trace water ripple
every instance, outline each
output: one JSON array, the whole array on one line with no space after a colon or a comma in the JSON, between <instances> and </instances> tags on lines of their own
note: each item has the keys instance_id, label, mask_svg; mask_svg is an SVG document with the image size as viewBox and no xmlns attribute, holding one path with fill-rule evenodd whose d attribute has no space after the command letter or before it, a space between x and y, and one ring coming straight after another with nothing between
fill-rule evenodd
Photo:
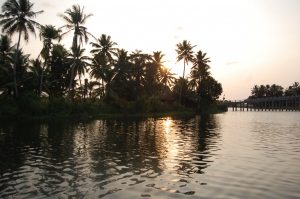
<instances>
[{"instance_id":1,"label":"water ripple","mask_svg":"<svg viewBox=\"0 0 300 199\"><path fill-rule=\"evenodd\" d=\"M0 124L0 198L146 198L296 198L300 196L300 192L298 188L300 184L300 153L299 114L277 113L249 113L229 112L229 113L206 117L141 119L97 120L85 123L73 123L67 124L59 122L45 124L31 123Z\"/></svg>"}]
</instances>

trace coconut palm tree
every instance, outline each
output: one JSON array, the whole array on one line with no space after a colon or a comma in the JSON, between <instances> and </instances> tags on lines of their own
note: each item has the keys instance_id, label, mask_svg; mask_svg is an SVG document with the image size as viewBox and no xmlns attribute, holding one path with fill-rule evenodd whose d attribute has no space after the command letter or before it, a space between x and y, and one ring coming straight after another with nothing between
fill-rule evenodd
<instances>
[{"instance_id":1,"label":"coconut palm tree","mask_svg":"<svg viewBox=\"0 0 300 199\"><path fill-rule=\"evenodd\" d=\"M14 49L10 52L9 53L8 60L10 64L10 68L13 68L14 65L16 69L16 77L19 81L20 85L20 89L26 80L26 75L29 64L30 59L29 58L30 55L28 54L24 54L24 53L21 48L18 50Z\"/></svg>"},{"instance_id":2,"label":"coconut palm tree","mask_svg":"<svg viewBox=\"0 0 300 199\"><path fill-rule=\"evenodd\" d=\"M162 68L160 72L160 81L165 87L169 87L170 88L174 83L175 79L174 75L176 75L170 71L172 70L167 68Z\"/></svg>"},{"instance_id":3,"label":"coconut palm tree","mask_svg":"<svg viewBox=\"0 0 300 199\"><path fill-rule=\"evenodd\" d=\"M39 11L37 12L33 11L34 4L27 0L7 0L2 6L2 14L0 14L0 24L2 27L2 31L7 33L8 35L12 35L16 33L18 34L18 38L17 47L15 52L18 52L22 33L25 41L28 41L29 37L29 33L33 33L35 36L35 27L39 27L41 25L32 19L44 11ZM18 93L17 78L16 69L17 55L15 55L14 62L13 71L14 93L15 97L18 97Z\"/></svg>"},{"instance_id":4,"label":"coconut palm tree","mask_svg":"<svg viewBox=\"0 0 300 199\"><path fill-rule=\"evenodd\" d=\"M115 55L116 57L117 53L117 48L113 47L117 45L117 43L112 41L111 38L111 36L104 34L102 34L98 40L97 38L97 42L91 42L91 44L94 49L91 50L91 54L92 53L99 56L101 54L107 57L109 62L111 62L113 61L113 57L111 56Z\"/></svg>"},{"instance_id":5,"label":"coconut palm tree","mask_svg":"<svg viewBox=\"0 0 300 199\"><path fill-rule=\"evenodd\" d=\"M177 62L183 60L184 64L183 75L182 77L184 81L185 71L185 66L188 65L189 62L193 62L194 59L193 54L193 48L196 47L192 45L189 41L185 40L183 40L182 43L179 43L175 46L177 46L176 53L177 51ZM182 94L182 90L183 84L180 89L179 100L180 104L181 102ZM184 82L183 80L182 82Z\"/></svg>"},{"instance_id":6,"label":"coconut palm tree","mask_svg":"<svg viewBox=\"0 0 300 199\"><path fill-rule=\"evenodd\" d=\"M194 79L197 84L197 90L200 91L201 81L206 78L210 75L209 68L210 70L210 66L207 64L210 62L210 58L206 57L206 53L204 53L200 50L201 51L198 51L195 57L197 57L196 58L193 63L193 65L191 69L191 77L193 81Z\"/></svg>"},{"instance_id":7,"label":"coconut palm tree","mask_svg":"<svg viewBox=\"0 0 300 199\"><path fill-rule=\"evenodd\" d=\"M118 49L117 51L116 58L117 56L116 62L114 66L114 69L116 73L115 80L121 80L125 81L129 74L130 69L130 65L128 53L125 49Z\"/></svg>"},{"instance_id":8,"label":"coconut palm tree","mask_svg":"<svg viewBox=\"0 0 300 199\"><path fill-rule=\"evenodd\" d=\"M6 56L7 56L8 52L12 49L11 42L10 38L6 35L1 35L0 40L0 56L1 60L0 61L4 61Z\"/></svg>"},{"instance_id":9,"label":"coconut palm tree","mask_svg":"<svg viewBox=\"0 0 300 199\"><path fill-rule=\"evenodd\" d=\"M161 68L163 68L163 58L164 56L161 51L157 51L152 53L154 54L151 57L150 55L150 59L145 65L144 84L144 86L145 90L151 95L155 95L155 91L156 93L158 91L160 76L159 78Z\"/></svg>"},{"instance_id":10,"label":"coconut palm tree","mask_svg":"<svg viewBox=\"0 0 300 199\"><path fill-rule=\"evenodd\" d=\"M53 44L51 52L51 56L49 67L50 74L48 80L49 81L48 90L50 97L59 97L63 96L67 91L68 93L68 88L70 80L70 76L69 72L71 67L70 66L70 61L68 58L69 54L68 50L64 48L65 47L60 44Z\"/></svg>"},{"instance_id":11,"label":"coconut palm tree","mask_svg":"<svg viewBox=\"0 0 300 199\"><path fill-rule=\"evenodd\" d=\"M153 51L152 60L155 70L155 75L157 80L159 81L160 77L161 70L165 69L164 68L163 63L164 65L163 57L164 59L164 53L163 55L161 51L155 51L154 53Z\"/></svg>"},{"instance_id":12,"label":"coconut palm tree","mask_svg":"<svg viewBox=\"0 0 300 199\"><path fill-rule=\"evenodd\" d=\"M30 84L33 91L38 95L40 95L40 91L39 89L41 77L43 71L42 62L38 57L37 59L31 60L30 59L30 64L28 68L28 75L30 80L29 84Z\"/></svg>"},{"instance_id":13,"label":"coconut palm tree","mask_svg":"<svg viewBox=\"0 0 300 199\"><path fill-rule=\"evenodd\" d=\"M106 79L106 75L105 73L106 69L110 67L108 62L105 56L101 55L103 56L94 56L94 58L92 59L90 75L97 80L101 80L101 82L99 82L99 86L100 84L103 88L104 82Z\"/></svg>"},{"instance_id":14,"label":"coconut palm tree","mask_svg":"<svg viewBox=\"0 0 300 199\"><path fill-rule=\"evenodd\" d=\"M50 52L52 48L52 41L55 40L60 40L61 38L60 34L60 30L56 29L55 26L51 25L44 25L46 26L42 26L40 30L40 39L43 40L43 48L40 54L44 58L44 62L41 73L40 78L39 90L39 94L41 94L43 85L43 82L44 72L47 68L48 62L49 62Z\"/></svg>"},{"instance_id":15,"label":"coconut palm tree","mask_svg":"<svg viewBox=\"0 0 300 199\"><path fill-rule=\"evenodd\" d=\"M114 65L114 71L115 73L114 78L113 80L116 86L121 87L122 84L126 83L126 80L130 78L129 76L130 74L131 65L130 65L128 53L125 49L118 49L117 51L115 64Z\"/></svg>"},{"instance_id":16,"label":"coconut palm tree","mask_svg":"<svg viewBox=\"0 0 300 199\"><path fill-rule=\"evenodd\" d=\"M9 59L9 55L12 50L11 42L10 38L6 35L1 35L0 40L0 90L1 88L0 92L8 94L10 94L11 89L10 82L12 78L12 70L11 65Z\"/></svg>"},{"instance_id":17,"label":"coconut palm tree","mask_svg":"<svg viewBox=\"0 0 300 199\"><path fill-rule=\"evenodd\" d=\"M142 51L138 50L136 50L130 54L130 60L132 64L132 70L131 77L134 83L133 91L134 91L133 97L136 98L140 95L142 91L144 86L145 86L145 82L146 68L151 61L152 60L152 56L148 54L142 53Z\"/></svg>"},{"instance_id":18,"label":"coconut palm tree","mask_svg":"<svg viewBox=\"0 0 300 199\"><path fill-rule=\"evenodd\" d=\"M73 87L74 79L78 74L79 77L79 81L81 87L81 76L84 75L88 65L90 64L88 63L89 57L83 55L85 50L86 49L81 49L79 45L76 49L74 46L71 50L73 51L69 54L69 58L71 65L69 88L69 93Z\"/></svg>"},{"instance_id":19,"label":"coconut palm tree","mask_svg":"<svg viewBox=\"0 0 300 199\"><path fill-rule=\"evenodd\" d=\"M100 55L95 55L92 61L90 75L98 80L101 80L101 82L102 83L98 84L102 86L102 90L103 92L106 91L106 93L107 97L110 93L112 80L113 80L116 74L116 69L114 69L112 63L107 59L110 59L103 54L98 54Z\"/></svg>"},{"instance_id":20,"label":"coconut palm tree","mask_svg":"<svg viewBox=\"0 0 300 199\"><path fill-rule=\"evenodd\" d=\"M210 62L210 58L206 57L206 53L203 53L200 49L195 56L196 58L193 63L193 65L191 69L191 76L192 80L190 82L190 86L194 87L196 89L197 97L197 109L202 108L200 107L201 101L201 97L202 99L205 95L205 92L204 85L202 85L205 80L210 77L210 73L209 70L210 66L207 64Z\"/></svg>"},{"instance_id":21,"label":"coconut palm tree","mask_svg":"<svg viewBox=\"0 0 300 199\"><path fill-rule=\"evenodd\" d=\"M74 5L69 9L68 9L62 14L60 16L66 23L67 24L61 27L62 28L66 29L66 32L63 33L62 36L67 34L72 31L74 31L74 33L72 47L77 47L78 45L83 43L83 41L88 42L88 35L89 35L93 37L93 35L87 31L87 29L84 25L86 22L88 18L92 16L92 14L85 14L84 11L84 7L81 8L79 5Z\"/></svg>"},{"instance_id":22,"label":"coconut palm tree","mask_svg":"<svg viewBox=\"0 0 300 199\"><path fill-rule=\"evenodd\" d=\"M12 49L11 42L10 38L6 35L1 35L0 40L0 70L4 71L8 71L10 69L8 68L7 67L8 55L9 53Z\"/></svg>"}]
</instances>

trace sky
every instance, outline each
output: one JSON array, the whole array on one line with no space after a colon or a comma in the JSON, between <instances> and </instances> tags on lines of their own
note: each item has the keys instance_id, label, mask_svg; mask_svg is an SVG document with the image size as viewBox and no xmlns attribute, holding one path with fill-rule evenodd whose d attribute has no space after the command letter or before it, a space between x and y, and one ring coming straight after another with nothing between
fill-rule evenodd
<instances>
[{"instance_id":1,"label":"sky","mask_svg":"<svg viewBox=\"0 0 300 199\"><path fill-rule=\"evenodd\" d=\"M58 16L74 4L84 6L85 12L94 14L86 23L87 30L98 38L102 34L110 35L113 41L117 42L119 48L123 48L130 52L138 49L150 54L154 51L162 51L165 55L165 65L178 75L182 75L183 63L176 63L176 44L186 39L196 46L193 50L206 52L211 61L210 65L212 76L222 84L225 98L229 100L245 99L250 95L251 89L255 84L278 84L286 88L294 82L300 80L300 0L294 0L108 0L31 0L34 4L34 10L44 10L43 14L34 19L43 25L50 24L60 27L65 22ZM26 53L37 56L42 48L42 44L38 37L31 36L27 44L23 40L21 44ZM68 49L71 45L72 33L61 41ZM89 51L91 46L87 45L84 47ZM1 6L5 0L0 0ZM188 73L191 66L187 66Z\"/></svg>"}]
</instances>

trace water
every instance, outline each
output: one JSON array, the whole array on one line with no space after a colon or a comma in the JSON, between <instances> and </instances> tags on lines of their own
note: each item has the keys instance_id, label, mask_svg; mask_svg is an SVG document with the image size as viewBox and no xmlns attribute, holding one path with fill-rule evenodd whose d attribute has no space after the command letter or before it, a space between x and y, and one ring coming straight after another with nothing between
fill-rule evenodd
<instances>
[{"instance_id":1,"label":"water","mask_svg":"<svg viewBox=\"0 0 300 199\"><path fill-rule=\"evenodd\" d=\"M283 198L300 198L300 112L229 112L203 118L197 117L189 118L121 119L97 120L83 123L73 122L26 123L0 124L0 198L150 198Z\"/></svg>"}]
</instances>

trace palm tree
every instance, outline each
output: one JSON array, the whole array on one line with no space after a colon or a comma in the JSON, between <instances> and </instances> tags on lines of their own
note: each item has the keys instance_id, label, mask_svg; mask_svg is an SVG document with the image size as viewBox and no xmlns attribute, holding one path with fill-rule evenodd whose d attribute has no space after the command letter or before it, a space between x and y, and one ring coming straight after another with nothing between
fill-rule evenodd
<instances>
[{"instance_id":1,"label":"palm tree","mask_svg":"<svg viewBox=\"0 0 300 199\"><path fill-rule=\"evenodd\" d=\"M210 72L208 71L210 67L208 64L210 62L210 58L206 57L206 53L204 53L200 50L199 50L196 55L196 59L194 61L191 72L191 76L192 80L191 79L190 85L192 85L196 88L197 96L197 109L202 108L200 107L201 101L199 100L205 96L205 92L204 85L202 85L202 82L208 78L210 77Z\"/></svg>"},{"instance_id":2,"label":"palm tree","mask_svg":"<svg viewBox=\"0 0 300 199\"><path fill-rule=\"evenodd\" d=\"M119 95L119 97L127 98L127 96L132 95L130 94L132 93L128 92L131 88L132 78L132 65L130 62L130 57L128 56L128 52L124 49L117 49L116 59L113 66L113 77L112 77L110 89L112 90Z\"/></svg>"},{"instance_id":3,"label":"palm tree","mask_svg":"<svg viewBox=\"0 0 300 199\"><path fill-rule=\"evenodd\" d=\"M163 63L164 63L163 59L164 55L161 51L155 51L157 52L153 52L152 60L155 70L155 75L158 81L160 78L161 70L165 69L164 68Z\"/></svg>"},{"instance_id":4,"label":"palm tree","mask_svg":"<svg viewBox=\"0 0 300 199\"><path fill-rule=\"evenodd\" d=\"M64 13L66 14L64 15L60 15L66 23L67 24L63 26L60 28L65 28L66 32L61 35L64 35L70 32L70 31L74 31L73 41L72 46L72 48L79 46L77 45L83 43L83 40L88 43L88 35L93 36L91 33L87 32L87 28L83 26L86 22L88 18L92 16L92 14L85 14L84 11L84 7L81 8L79 5L73 5L71 9L67 9Z\"/></svg>"},{"instance_id":5,"label":"palm tree","mask_svg":"<svg viewBox=\"0 0 300 199\"><path fill-rule=\"evenodd\" d=\"M43 12L43 11L34 12L33 9L34 4L27 0L7 0L2 7L2 14L0 14L0 25L2 25L2 31L7 32L8 35L13 35L14 33L18 33L18 40L17 45L16 52L18 52L22 33L24 34L24 40L28 42L29 36L29 32L35 34L35 27L39 27L40 24L33 20L37 15ZM13 72L14 92L15 97L18 97L17 76L16 71L16 67L17 55L15 55L14 62Z\"/></svg>"},{"instance_id":6,"label":"palm tree","mask_svg":"<svg viewBox=\"0 0 300 199\"><path fill-rule=\"evenodd\" d=\"M126 80L130 78L129 76L131 67L129 60L128 52L124 49L119 49L117 50L116 59L117 57L116 61L114 65L114 70L115 72L114 79L113 79L116 84L118 84L119 88L122 84L126 83Z\"/></svg>"},{"instance_id":7,"label":"palm tree","mask_svg":"<svg viewBox=\"0 0 300 199\"><path fill-rule=\"evenodd\" d=\"M99 56L100 54L105 56L107 57L109 62L112 62L113 60L112 55L117 55L117 51L116 53L117 48L114 48L115 45L117 45L117 43L112 41L111 38L111 36L104 34L102 34L99 39L98 38L96 43L92 42L91 43L91 44L94 49L91 50L91 54L92 53Z\"/></svg>"},{"instance_id":8,"label":"palm tree","mask_svg":"<svg viewBox=\"0 0 300 199\"><path fill-rule=\"evenodd\" d=\"M20 50L13 49L9 54L8 59L12 69L14 65L16 69L16 77L19 81L20 84L22 84L26 81L25 76L27 72L27 69L29 65L29 54L24 54L24 53L21 48ZM20 89L22 86L23 85L20 85Z\"/></svg>"},{"instance_id":9,"label":"palm tree","mask_svg":"<svg viewBox=\"0 0 300 199\"><path fill-rule=\"evenodd\" d=\"M33 89L37 95L40 95L40 91L39 89L41 76L43 71L42 62L41 60L37 58L38 59L30 60L30 64L28 68L29 70L28 75L30 78L30 84L31 84Z\"/></svg>"},{"instance_id":10,"label":"palm tree","mask_svg":"<svg viewBox=\"0 0 300 199\"><path fill-rule=\"evenodd\" d=\"M118 49L116 56L117 57L116 62L114 66L114 69L116 73L116 75L115 79L120 79L125 80L128 75L130 69L130 65L128 53L125 49Z\"/></svg>"},{"instance_id":11,"label":"palm tree","mask_svg":"<svg viewBox=\"0 0 300 199\"><path fill-rule=\"evenodd\" d=\"M145 89L150 95L155 95L155 91L156 93L158 91L160 76L159 78L161 68L163 68L163 58L164 56L161 51L157 51L152 53L154 54L151 56L150 55L150 59L145 65L145 79L144 83Z\"/></svg>"},{"instance_id":12,"label":"palm tree","mask_svg":"<svg viewBox=\"0 0 300 199\"><path fill-rule=\"evenodd\" d=\"M8 52L12 49L11 42L10 38L6 35L1 35L0 40L0 56L1 60L0 61L1 61L5 60L5 56L6 57Z\"/></svg>"},{"instance_id":13,"label":"palm tree","mask_svg":"<svg viewBox=\"0 0 300 199\"><path fill-rule=\"evenodd\" d=\"M84 99L89 98L93 100L93 101L95 100L97 96L101 95L101 92L98 91L100 90L94 87L100 86L99 82L95 81L88 81L88 79L85 79L84 89L83 94L84 92Z\"/></svg>"},{"instance_id":14,"label":"palm tree","mask_svg":"<svg viewBox=\"0 0 300 199\"><path fill-rule=\"evenodd\" d=\"M270 93L271 97L278 97L283 95L283 87L275 84L272 84L270 88Z\"/></svg>"},{"instance_id":15,"label":"palm tree","mask_svg":"<svg viewBox=\"0 0 300 199\"><path fill-rule=\"evenodd\" d=\"M43 65L40 77L39 92L39 94L41 94L43 85L43 80L44 72L47 68L48 63L50 55L50 52L52 48L52 40L60 40L61 38L60 34L60 30L58 30L52 25L44 25L46 26L42 26L40 30L40 37L43 41L43 48L40 54L44 59L44 65Z\"/></svg>"},{"instance_id":16,"label":"palm tree","mask_svg":"<svg viewBox=\"0 0 300 199\"><path fill-rule=\"evenodd\" d=\"M112 81L116 75L116 69L113 68L113 66L109 60L107 59L110 59L103 54L98 54L100 55L95 55L92 61L90 75L98 80L99 80L100 78L101 82L99 85L103 86L102 87L103 94L102 92L103 95L105 90L106 92L107 97L110 94L111 86ZM105 82L105 86L104 84Z\"/></svg>"},{"instance_id":17,"label":"palm tree","mask_svg":"<svg viewBox=\"0 0 300 199\"><path fill-rule=\"evenodd\" d=\"M12 69L9 60L9 55L12 50L11 42L10 38L6 35L1 35L0 40L0 87L1 91L6 93L10 95L11 87L10 85L9 87L10 81L12 79L11 75L12 73Z\"/></svg>"},{"instance_id":18,"label":"palm tree","mask_svg":"<svg viewBox=\"0 0 300 199\"><path fill-rule=\"evenodd\" d=\"M72 51L69 56L69 59L71 63L69 89L69 93L73 87L74 79L78 74L79 77L79 81L81 87L81 76L85 74L86 69L89 64L87 61L89 60L89 57L83 55L85 50L86 49L81 49L79 45L77 48L74 47L71 49Z\"/></svg>"},{"instance_id":19,"label":"palm tree","mask_svg":"<svg viewBox=\"0 0 300 199\"><path fill-rule=\"evenodd\" d=\"M10 38L6 35L1 35L0 40L0 70L7 71L8 71L7 65L8 57L9 52L12 50L11 42Z\"/></svg>"},{"instance_id":20,"label":"palm tree","mask_svg":"<svg viewBox=\"0 0 300 199\"><path fill-rule=\"evenodd\" d=\"M258 98L259 96L259 86L258 85L254 85L254 86L251 90L251 96L248 98Z\"/></svg>"},{"instance_id":21,"label":"palm tree","mask_svg":"<svg viewBox=\"0 0 300 199\"><path fill-rule=\"evenodd\" d=\"M160 72L160 79L161 77L160 81L165 87L169 87L170 88L174 82L175 80L174 73L172 73L170 69L166 68L162 68Z\"/></svg>"},{"instance_id":22,"label":"palm tree","mask_svg":"<svg viewBox=\"0 0 300 199\"><path fill-rule=\"evenodd\" d=\"M191 78L195 80L197 83L198 91L201 91L199 90L201 86L201 81L206 78L210 75L210 72L208 71L210 67L208 64L210 62L210 58L206 57L206 53L203 53L200 49L196 55L196 60L195 58L194 63L192 67L191 74Z\"/></svg>"},{"instance_id":23,"label":"palm tree","mask_svg":"<svg viewBox=\"0 0 300 199\"><path fill-rule=\"evenodd\" d=\"M190 42L186 40L183 40L183 42L176 45L177 47L176 51L177 53L177 62L181 61L182 59L184 62L183 76L182 77L184 81L185 71L185 67L189 62L193 62L194 58L193 55L193 51L192 51L195 46L192 46ZM181 103L182 94L182 90L183 84L180 89L179 99L179 103Z\"/></svg>"},{"instance_id":24,"label":"palm tree","mask_svg":"<svg viewBox=\"0 0 300 199\"><path fill-rule=\"evenodd\" d=\"M50 97L54 96L59 97L63 96L67 91L68 93L68 88L70 80L70 76L69 72L70 66L70 60L68 59L69 53L61 44L55 44L52 46L50 63L49 65L50 65L49 69L50 73L48 81L49 81L48 90Z\"/></svg>"},{"instance_id":25,"label":"palm tree","mask_svg":"<svg viewBox=\"0 0 300 199\"><path fill-rule=\"evenodd\" d=\"M142 88L143 87L145 86L145 71L147 66L152 59L152 57L151 55L142 53L142 51L138 50L136 50L130 54L130 60L132 64L132 77L131 77L134 83L134 87L133 90L134 92L133 97L136 98L141 94Z\"/></svg>"}]
</instances>

